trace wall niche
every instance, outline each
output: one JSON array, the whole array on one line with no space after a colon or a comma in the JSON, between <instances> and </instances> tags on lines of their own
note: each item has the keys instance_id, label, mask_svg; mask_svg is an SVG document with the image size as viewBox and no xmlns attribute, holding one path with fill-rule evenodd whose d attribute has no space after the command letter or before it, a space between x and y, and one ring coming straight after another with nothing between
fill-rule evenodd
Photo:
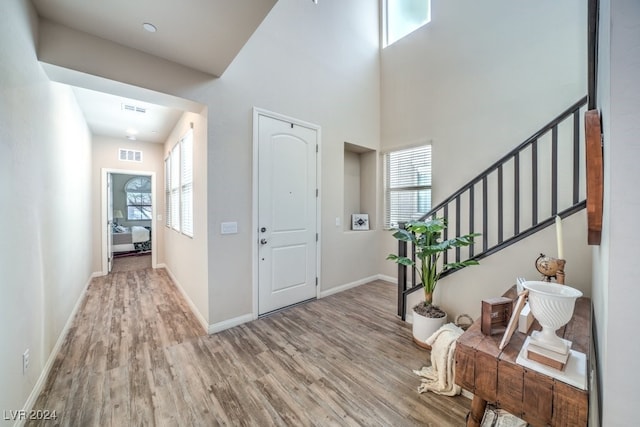
<instances>
[{"instance_id":1,"label":"wall niche","mask_svg":"<svg viewBox=\"0 0 640 427\"><path fill-rule=\"evenodd\" d=\"M374 230L377 224L376 209L377 171L378 158L376 150L347 142L344 142L344 213L343 227L344 231L352 231L352 214L368 214L368 230ZM357 230L357 232L362 232L362 230Z\"/></svg>"}]
</instances>

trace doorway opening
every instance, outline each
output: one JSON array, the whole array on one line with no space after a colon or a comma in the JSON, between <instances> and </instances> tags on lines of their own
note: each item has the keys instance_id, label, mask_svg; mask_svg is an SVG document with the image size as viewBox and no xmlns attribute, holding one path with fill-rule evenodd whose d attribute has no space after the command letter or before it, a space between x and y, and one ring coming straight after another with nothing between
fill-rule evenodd
<instances>
[{"instance_id":1,"label":"doorway opening","mask_svg":"<svg viewBox=\"0 0 640 427\"><path fill-rule=\"evenodd\" d=\"M157 244L156 231L153 220L156 216L156 172L109 169L103 168L102 173L102 224L106 224L102 231L102 273L106 275L114 270L119 258L145 256L144 261L148 261L151 268L157 268ZM142 265L143 258L119 263Z\"/></svg>"}]
</instances>

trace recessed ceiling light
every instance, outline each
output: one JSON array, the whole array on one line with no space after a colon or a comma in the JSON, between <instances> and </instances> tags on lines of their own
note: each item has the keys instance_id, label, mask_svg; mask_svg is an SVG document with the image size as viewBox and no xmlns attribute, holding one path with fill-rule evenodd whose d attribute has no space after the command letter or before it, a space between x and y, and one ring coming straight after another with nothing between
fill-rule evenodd
<instances>
[{"instance_id":1,"label":"recessed ceiling light","mask_svg":"<svg viewBox=\"0 0 640 427\"><path fill-rule=\"evenodd\" d=\"M129 140L134 141L136 140L136 137L133 135L128 135L125 137Z\"/></svg>"},{"instance_id":2,"label":"recessed ceiling light","mask_svg":"<svg viewBox=\"0 0 640 427\"><path fill-rule=\"evenodd\" d=\"M129 134L133 135L137 135L138 133L137 129L129 128L125 131Z\"/></svg>"},{"instance_id":3,"label":"recessed ceiling light","mask_svg":"<svg viewBox=\"0 0 640 427\"><path fill-rule=\"evenodd\" d=\"M150 23L143 23L143 27L147 32L154 33L157 31L157 27L154 25Z\"/></svg>"}]
</instances>

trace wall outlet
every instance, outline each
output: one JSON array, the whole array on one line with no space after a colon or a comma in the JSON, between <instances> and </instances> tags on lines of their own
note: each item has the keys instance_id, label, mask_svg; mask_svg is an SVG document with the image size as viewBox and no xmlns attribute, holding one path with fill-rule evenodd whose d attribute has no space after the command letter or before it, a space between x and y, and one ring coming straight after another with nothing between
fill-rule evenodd
<instances>
[{"instance_id":1,"label":"wall outlet","mask_svg":"<svg viewBox=\"0 0 640 427\"><path fill-rule=\"evenodd\" d=\"M29 366L30 360L30 358L29 349L26 349L23 354L22 356L23 374L24 375L25 375Z\"/></svg>"}]
</instances>

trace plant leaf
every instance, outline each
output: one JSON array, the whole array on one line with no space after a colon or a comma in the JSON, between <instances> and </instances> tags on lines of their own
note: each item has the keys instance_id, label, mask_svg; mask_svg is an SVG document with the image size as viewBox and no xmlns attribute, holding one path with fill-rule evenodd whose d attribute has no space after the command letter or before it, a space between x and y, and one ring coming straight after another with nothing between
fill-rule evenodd
<instances>
[{"instance_id":1,"label":"plant leaf","mask_svg":"<svg viewBox=\"0 0 640 427\"><path fill-rule=\"evenodd\" d=\"M401 229L396 231L392 236L398 240L408 242L415 242L415 235L413 234L410 231Z\"/></svg>"},{"instance_id":2,"label":"plant leaf","mask_svg":"<svg viewBox=\"0 0 640 427\"><path fill-rule=\"evenodd\" d=\"M399 264L407 266L414 266L415 262L411 259L407 257L400 257L394 254L389 254L386 259L391 260Z\"/></svg>"},{"instance_id":3,"label":"plant leaf","mask_svg":"<svg viewBox=\"0 0 640 427\"><path fill-rule=\"evenodd\" d=\"M441 241L443 232L448 227L445 218L433 218L425 221L411 221L405 224L404 229L394 229L393 237L400 241L414 244L416 262L407 257L401 257L395 254L388 255L387 259L406 266L412 266L420 278L422 285L427 293L432 293L435 289L441 275L446 271L479 264L477 260L470 260L443 264L440 269L439 259L441 255L449 249L473 245L475 237L480 236L480 233L473 233Z\"/></svg>"}]
</instances>

